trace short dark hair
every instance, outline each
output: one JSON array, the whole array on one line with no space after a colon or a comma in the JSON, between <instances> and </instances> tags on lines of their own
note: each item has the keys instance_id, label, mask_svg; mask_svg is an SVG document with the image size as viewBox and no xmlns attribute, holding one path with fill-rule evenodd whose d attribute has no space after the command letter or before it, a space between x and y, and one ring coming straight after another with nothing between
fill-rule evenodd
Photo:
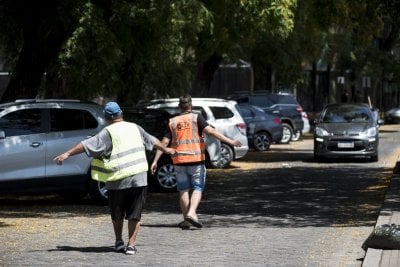
<instances>
[{"instance_id":1,"label":"short dark hair","mask_svg":"<svg viewBox=\"0 0 400 267\"><path fill-rule=\"evenodd\" d=\"M192 99L190 95L188 94L186 94L182 96L179 99L179 108L183 110L187 110L191 108L192 103Z\"/></svg>"}]
</instances>

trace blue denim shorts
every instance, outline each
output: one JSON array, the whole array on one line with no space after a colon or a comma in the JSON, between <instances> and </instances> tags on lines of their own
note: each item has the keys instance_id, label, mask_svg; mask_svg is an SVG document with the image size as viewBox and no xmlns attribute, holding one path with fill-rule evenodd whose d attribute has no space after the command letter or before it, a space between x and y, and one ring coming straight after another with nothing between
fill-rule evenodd
<instances>
[{"instance_id":1,"label":"blue denim shorts","mask_svg":"<svg viewBox=\"0 0 400 267\"><path fill-rule=\"evenodd\" d=\"M185 191L191 189L194 191L198 191L202 192L205 187L206 173L206 168L204 164L197 165L174 165L177 179L177 191Z\"/></svg>"}]
</instances>

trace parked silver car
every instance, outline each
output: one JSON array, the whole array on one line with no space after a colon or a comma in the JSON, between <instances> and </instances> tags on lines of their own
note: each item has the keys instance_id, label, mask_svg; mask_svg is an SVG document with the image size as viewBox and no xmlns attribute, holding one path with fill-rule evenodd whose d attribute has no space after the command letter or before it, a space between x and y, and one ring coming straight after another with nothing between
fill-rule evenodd
<instances>
[{"instance_id":1,"label":"parked silver car","mask_svg":"<svg viewBox=\"0 0 400 267\"><path fill-rule=\"evenodd\" d=\"M212 167L223 168L229 166L232 160L241 158L245 156L249 150L248 141L246 135L246 125L238 110L237 103L236 101L216 98L192 98L193 111L201 113L208 123L216 128L221 133L233 139L238 140L242 143L242 147L232 147L226 143L221 143L221 151L219 160L215 162L211 162ZM157 99L141 104L145 107L155 109L163 109L172 114L176 114L180 112L178 107L179 99L177 98L173 98L169 99Z\"/></svg>"},{"instance_id":2,"label":"parked silver car","mask_svg":"<svg viewBox=\"0 0 400 267\"><path fill-rule=\"evenodd\" d=\"M330 104L325 107L315 125L314 136L314 155L315 159L331 158L364 157L370 158L373 161L378 161L379 127L375 116L367 104L355 104L347 103L345 104Z\"/></svg>"},{"instance_id":3,"label":"parked silver car","mask_svg":"<svg viewBox=\"0 0 400 267\"><path fill-rule=\"evenodd\" d=\"M105 126L105 120L103 116L103 108L97 104L72 100L24 100L0 105L0 191L4 193L21 192L57 192L67 198L74 199L82 197L88 193L96 201L102 203L106 200L104 184L95 181L90 178L90 158L83 154L73 157L60 166L53 161L54 157L65 151L82 140L94 135Z\"/></svg>"}]
</instances>

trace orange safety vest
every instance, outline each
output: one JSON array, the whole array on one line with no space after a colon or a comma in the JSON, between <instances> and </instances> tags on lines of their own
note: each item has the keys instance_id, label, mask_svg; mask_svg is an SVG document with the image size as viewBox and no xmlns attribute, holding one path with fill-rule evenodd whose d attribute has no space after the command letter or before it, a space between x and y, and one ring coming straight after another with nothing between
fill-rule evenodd
<instances>
[{"instance_id":1,"label":"orange safety vest","mask_svg":"<svg viewBox=\"0 0 400 267\"><path fill-rule=\"evenodd\" d=\"M205 145L204 138L200 135L197 123L198 114L188 113L174 117L169 120L169 126L172 135L171 146L173 148L178 152L171 156L174 164L188 163L192 163L201 162L205 160Z\"/></svg>"}]
</instances>

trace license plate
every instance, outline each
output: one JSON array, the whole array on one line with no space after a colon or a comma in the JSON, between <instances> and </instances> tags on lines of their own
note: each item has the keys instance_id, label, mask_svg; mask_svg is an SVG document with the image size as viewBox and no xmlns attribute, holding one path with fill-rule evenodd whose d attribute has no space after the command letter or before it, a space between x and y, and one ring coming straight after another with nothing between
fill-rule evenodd
<instances>
[{"instance_id":1,"label":"license plate","mask_svg":"<svg viewBox=\"0 0 400 267\"><path fill-rule=\"evenodd\" d=\"M338 144L338 148L354 148L354 142L339 142Z\"/></svg>"}]
</instances>

